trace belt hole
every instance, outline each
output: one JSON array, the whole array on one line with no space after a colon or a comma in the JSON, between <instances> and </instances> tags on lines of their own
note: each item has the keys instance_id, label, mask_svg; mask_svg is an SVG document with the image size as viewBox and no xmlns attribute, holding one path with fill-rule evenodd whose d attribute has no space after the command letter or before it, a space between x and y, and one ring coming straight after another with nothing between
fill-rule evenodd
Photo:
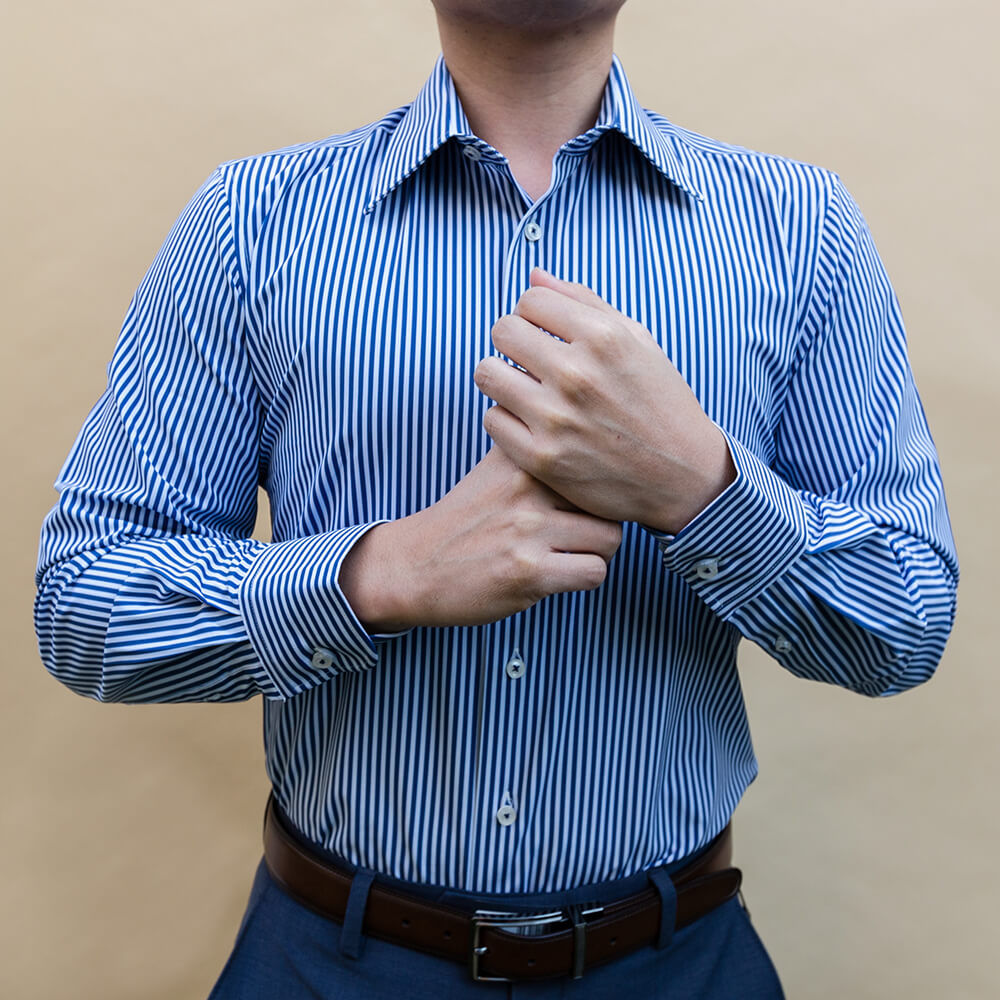
<instances>
[{"instance_id":1,"label":"belt hole","mask_svg":"<svg viewBox=\"0 0 1000 1000\"><path fill-rule=\"evenodd\" d=\"M527 962L528 967L534 967L536 963L536 959L528 959Z\"/></svg>"},{"instance_id":2,"label":"belt hole","mask_svg":"<svg viewBox=\"0 0 1000 1000\"><path fill-rule=\"evenodd\" d=\"M445 930L444 933L444 938L447 939L451 939L452 935L452 934L451 930Z\"/></svg>"},{"instance_id":3,"label":"belt hole","mask_svg":"<svg viewBox=\"0 0 1000 1000\"><path fill-rule=\"evenodd\" d=\"M405 927L409 927L410 925L410 920L407 918L403 918L402 921L402 926Z\"/></svg>"},{"instance_id":4,"label":"belt hole","mask_svg":"<svg viewBox=\"0 0 1000 1000\"><path fill-rule=\"evenodd\" d=\"M609 943L611 947L615 947L617 943L617 937L612 937L614 938L611 938Z\"/></svg>"}]
</instances>

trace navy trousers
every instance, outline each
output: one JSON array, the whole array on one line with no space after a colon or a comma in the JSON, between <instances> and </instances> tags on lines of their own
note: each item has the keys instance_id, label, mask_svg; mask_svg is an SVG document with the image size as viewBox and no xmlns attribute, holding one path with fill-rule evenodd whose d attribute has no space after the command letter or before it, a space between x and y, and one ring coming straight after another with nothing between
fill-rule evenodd
<instances>
[{"instance_id":1,"label":"navy trousers","mask_svg":"<svg viewBox=\"0 0 1000 1000\"><path fill-rule=\"evenodd\" d=\"M531 983L499 984L473 982L466 967L372 938L363 939L358 958L347 958L340 950L342 927L300 905L278 887L261 861L233 951L208 1000L458 1000L530 1000L621 1000L624 993L637 1000L781 1000L783 994L775 969L738 899L733 899L672 936L670 943L660 950L649 947L586 973L582 980L562 979Z\"/></svg>"}]
</instances>

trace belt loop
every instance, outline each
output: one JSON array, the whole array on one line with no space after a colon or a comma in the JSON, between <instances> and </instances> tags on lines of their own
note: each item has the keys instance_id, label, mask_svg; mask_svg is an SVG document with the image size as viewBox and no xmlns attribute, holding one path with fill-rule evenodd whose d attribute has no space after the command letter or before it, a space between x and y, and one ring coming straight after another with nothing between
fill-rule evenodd
<instances>
[{"instance_id":1,"label":"belt loop","mask_svg":"<svg viewBox=\"0 0 1000 1000\"><path fill-rule=\"evenodd\" d=\"M375 873L365 869L358 869L352 880L342 926L339 949L341 954L352 959L357 959L360 953L364 915L369 891L375 877Z\"/></svg>"},{"instance_id":2,"label":"belt loop","mask_svg":"<svg viewBox=\"0 0 1000 1000\"><path fill-rule=\"evenodd\" d=\"M583 978L586 961L586 942L587 926L583 916L583 907L579 904L572 904L566 909L573 926L573 962L571 975L574 980Z\"/></svg>"},{"instance_id":3,"label":"belt loop","mask_svg":"<svg viewBox=\"0 0 1000 1000\"><path fill-rule=\"evenodd\" d=\"M669 945L674 931L677 907L677 893L673 882L665 869L661 867L646 872L660 898L660 922L657 940L654 946L659 950Z\"/></svg>"}]
</instances>

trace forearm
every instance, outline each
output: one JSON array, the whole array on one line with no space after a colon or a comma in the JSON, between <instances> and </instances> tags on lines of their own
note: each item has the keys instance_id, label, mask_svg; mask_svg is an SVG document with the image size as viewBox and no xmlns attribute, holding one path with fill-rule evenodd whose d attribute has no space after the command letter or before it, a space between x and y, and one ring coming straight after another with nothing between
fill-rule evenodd
<instances>
[{"instance_id":1,"label":"forearm","mask_svg":"<svg viewBox=\"0 0 1000 1000\"><path fill-rule=\"evenodd\" d=\"M803 678L831 683L870 696L895 695L928 680L939 663L955 617L956 579L944 559L927 546L891 533L872 537L855 549L806 557L764 593L728 618L744 635L761 646L791 672Z\"/></svg>"},{"instance_id":2,"label":"forearm","mask_svg":"<svg viewBox=\"0 0 1000 1000\"><path fill-rule=\"evenodd\" d=\"M904 512L918 510L917 505L898 498L898 524L860 506L798 491L736 442L731 443L739 472L735 483L676 537L659 535L665 566L682 577L712 610L766 650L793 673L872 695L898 692L927 679L938 662L954 618L957 569L942 498L909 524Z\"/></svg>"},{"instance_id":3,"label":"forearm","mask_svg":"<svg viewBox=\"0 0 1000 1000\"><path fill-rule=\"evenodd\" d=\"M132 537L101 545L95 541L55 561L43 560L39 572L35 615L40 654L50 672L74 691L99 700L136 702L235 701L258 695L283 700L324 682L342 671L369 668L377 659L376 649L336 589L336 549L345 549L365 526L285 545L269 545L258 541L188 533L170 537ZM43 532L43 550L58 548L49 526Z\"/></svg>"},{"instance_id":4,"label":"forearm","mask_svg":"<svg viewBox=\"0 0 1000 1000\"><path fill-rule=\"evenodd\" d=\"M246 545L212 546L210 551L197 551L191 540L137 539L110 546L94 546L40 569L34 616L40 654L49 672L77 693L102 701L235 701L251 697L267 685L240 618L233 593L226 582L232 567L244 565L253 555ZM197 597L179 578L186 573L201 592ZM212 564L227 563L224 574L212 574Z\"/></svg>"}]
</instances>

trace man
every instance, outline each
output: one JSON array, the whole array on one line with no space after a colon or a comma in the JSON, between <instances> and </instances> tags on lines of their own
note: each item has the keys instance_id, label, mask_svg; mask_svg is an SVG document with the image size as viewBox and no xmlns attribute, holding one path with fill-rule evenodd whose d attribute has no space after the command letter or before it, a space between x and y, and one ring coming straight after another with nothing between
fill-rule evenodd
<instances>
[{"instance_id":1,"label":"man","mask_svg":"<svg viewBox=\"0 0 1000 1000\"><path fill-rule=\"evenodd\" d=\"M729 866L728 818L755 771L734 657L742 635L768 648L789 671L878 696L925 681L939 660L953 617L957 569L934 451L909 371L898 308L861 215L837 179L823 170L723 145L679 129L639 106L611 49L619 0L435 0L443 57L414 103L355 133L220 166L182 214L132 302L102 396L60 476L61 499L43 528L37 622L46 665L76 691L110 701L226 700L264 694L267 768L275 790L265 826L266 853L233 954L214 997L534 996L780 997L778 980L738 900L739 874ZM251 541L258 482L270 492L274 543Z\"/></svg>"}]
</instances>

